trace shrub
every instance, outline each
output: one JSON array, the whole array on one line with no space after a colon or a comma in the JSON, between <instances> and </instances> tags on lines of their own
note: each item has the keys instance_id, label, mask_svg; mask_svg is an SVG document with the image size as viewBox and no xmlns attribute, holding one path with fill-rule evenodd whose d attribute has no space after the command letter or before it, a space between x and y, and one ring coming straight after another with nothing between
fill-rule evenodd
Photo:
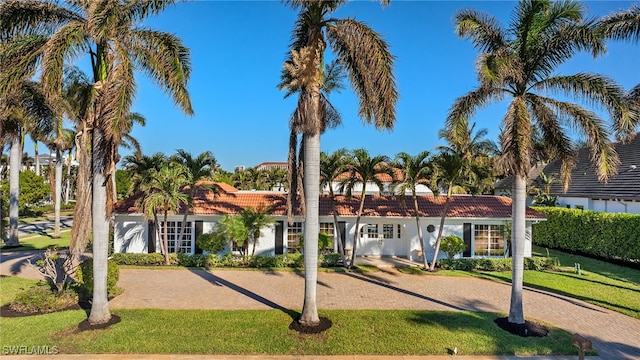
<instances>
[{"instance_id":1,"label":"shrub","mask_svg":"<svg viewBox=\"0 0 640 360\"><path fill-rule=\"evenodd\" d=\"M76 273L76 280L88 297L93 293L93 259L88 259L81 263ZM113 259L109 259L107 269L107 288L108 296L111 297L119 293L120 289L116 287L119 277L119 268L117 263Z\"/></svg>"},{"instance_id":2,"label":"shrub","mask_svg":"<svg viewBox=\"0 0 640 360\"><path fill-rule=\"evenodd\" d=\"M208 252L213 253L218 253L224 250L228 242L226 238L217 232L211 233L203 234L197 237L196 242L197 246L201 249Z\"/></svg>"},{"instance_id":3,"label":"shrub","mask_svg":"<svg viewBox=\"0 0 640 360\"><path fill-rule=\"evenodd\" d=\"M535 210L545 213L548 219L532 226L533 238L536 245L582 253L609 259L614 259L626 261L635 261L640 260L640 215L621 213L608 213L574 209L546 207L539 207Z\"/></svg>"},{"instance_id":4,"label":"shrub","mask_svg":"<svg viewBox=\"0 0 640 360\"><path fill-rule=\"evenodd\" d=\"M151 253L147 254L143 253L114 253L111 259L119 265L125 265L148 266L157 266L164 265L165 261L163 255L159 253Z\"/></svg>"},{"instance_id":5,"label":"shrub","mask_svg":"<svg viewBox=\"0 0 640 360\"><path fill-rule=\"evenodd\" d=\"M320 265L323 267L336 267L340 265L342 259L341 258L340 254L336 253L332 253L328 254L324 254L320 256L319 261Z\"/></svg>"},{"instance_id":6,"label":"shrub","mask_svg":"<svg viewBox=\"0 0 640 360\"><path fill-rule=\"evenodd\" d=\"M464 258L462 259L440 259L437 264L440 268L448 270L475 271L512 271L512 258ZM524 270L535 270L539 271L543 270L559 268L559 261L557 258L537 257L533 257L531 258L525 258L524 265Z\"/></svg>"},{"instance_id":7,"label":"shrub","mask_svg":"<svg viewBox=\"0 0 640 360\"><path fill-rule=\"evenodd\" d=\"M23 292L18 294L15 299L10 305L10 308L15 311L25 313L48 313L64 309L76 304L78 301L78 296L73 290L67 290L56 292L52 291L51 287L44 285L39 285L28 289Z\"/></svg>"},{"instance_id":8,"label":"shrub","mask_svg":"<svg viewBox=\"0 0 640 360\"><path fill-rule=\"evenodd\" d=\"M186 267L206 267L207 263L207 259L208 255L200 254L196 254L190 255L192 254L179 253L177 256L177 261L178 265Z\"/></svg>"},{"instance_id":9,"label":"shrub","mask_svg":"<svg viewBox=\"0 0 640 360\"><path fill-rule=\"evenodd\" d=\"M443 252L447 253L448 259L453 259L455 255L465 250L466 246L463 239L457 236L453 235L449 235L441 238L441 248Z\"/></svg>"},{"instance_id":10,"label":"shrub","mask_svg":"<svg viewBox=\"0 0 640 360\"><path fill-rule=\"evenodd\" d=\"M246 257L240 255L236 255L232 253L228 253L222 257L221 262L220 262L222 266L227 267L247 267L249 264L249 260L245 258Z\"/></svg>"}]
</instances>

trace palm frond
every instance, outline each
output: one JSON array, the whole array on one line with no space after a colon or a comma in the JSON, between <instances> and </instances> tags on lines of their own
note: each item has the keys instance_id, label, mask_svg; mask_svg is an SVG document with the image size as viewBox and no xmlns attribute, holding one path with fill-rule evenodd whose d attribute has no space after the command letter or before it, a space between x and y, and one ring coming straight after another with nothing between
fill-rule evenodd
<instances>
[{"instance_id":1,"label":"palm frond","mask_svg":"<svg viewBox=\"0 0 640 360\"><path fill-rule=\"evenodd\" d=\"M455 14L455 31L458 36L464 39L470 39L475 47L482 52L492 52L504 47L506 44L505 34L496 18L485 13L478 12L474 10L463 10Z\"/></svg>"},{"instance_id":2,"label":"palm frond","mask_svg":"<svg viewBox=\"0 0 640 360\"><path fill-rule=\"evenodd\" d=\"M364 24L352 19L332 19L326 29L326 34L332 49L336 53L338 61L344 66L348 73L352 86L358 97L360 106L359 113L362 119L368 123L373 123L377 129L392 129L395 122L395 106L398 96L393 70L394 59L389 50L388 44L374 31Z\"/></svg>"},{"instance_id":3,"label":"palm frond","mask_svg":"<svg viewBox=\"0 0 640 360\"><path fill-rule=\"evenodd\" d=\"M503 120L503 130L501 134L501 140L504 156L503 160L504 164L511 175L525 175L528 173L530 161L531 137L531 127L530 116L525 101L520 97L516 97L511 102Z\"/></svg>"},{"instance_id":4,"label":"palm frond","mask_svg":"<svg viewBox=\"0 0 640 360\"><path fill-rule=\"evenodd\" d=\"M489 87L479 87L465 95L456 99L453 104L445 121L446 137L453 142L459 142L462 137L466 136L469 126L468 119L472 117L477 110L487 105L490 100L502 100L504 96L504 89Z\"/></svg>"},{"instance_id":5,"label":"palm frond","mask_svg":"<svg viewBox=\"0 0 640 360\"><path fill-rule=\"evenodd\" d=\"M601 23L604 28L605 36L612 39L619 40L623 40L627 39L636 42L640 42L640 8L636 3L628 10L604 17L601 21Z\"/></svg>"},{"instance_id":6,"label":"palm frond","mask_svg":"<svg viewBox=\"0 0 640 360\"><path fill-rule=\"evenodd\" d=\"M4 40L17 35L31 33L49 34L62 25L71 22L83 22L84 20L81 15L57 4L51 1L25 0L8 0L0 3L0 39Z\"/></svg>"}]
</instances>

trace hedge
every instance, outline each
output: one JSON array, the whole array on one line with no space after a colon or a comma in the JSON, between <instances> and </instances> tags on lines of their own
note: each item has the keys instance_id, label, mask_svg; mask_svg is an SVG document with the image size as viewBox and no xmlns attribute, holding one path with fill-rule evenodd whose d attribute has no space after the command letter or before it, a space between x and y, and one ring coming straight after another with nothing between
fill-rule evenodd
<instances>
[{"instance_id":1,"label":"hedge","mask_svg":"<svg viewBox=\"0 0 640 360\"><path fill-rule=\"evenodd\" d=\"M533 240L536 245L582 253L606 259L629 261L640 261L640 215L636 215L624 213L611 213L553 207L535 207L534 209L547 215L547 220L533 225Z\"/></svg>"},{"instance_id":2,"label":"hedge","mask_svg":"<svg viewBox=\"0 0 640 360\"><path fill-rule=\"evenodd\" d=\"M450 270L475 271L512 271L512 258L464 258L462 259L439 259L437 264L441 269ZM524 259L524 270L536 270L538 271L558 268L560 265L558 258L544 257L533 257Z\"/></svg>"}]
</instances>

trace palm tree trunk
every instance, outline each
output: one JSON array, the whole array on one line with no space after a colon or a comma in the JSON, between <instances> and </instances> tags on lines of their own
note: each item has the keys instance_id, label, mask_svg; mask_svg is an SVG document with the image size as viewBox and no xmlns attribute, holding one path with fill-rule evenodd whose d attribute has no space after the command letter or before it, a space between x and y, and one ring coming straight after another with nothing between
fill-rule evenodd
<instances>
[{"instance_id":1,"label":"palm tree trunk","mask_svg":"<svg viewBox=\"0 0 640 360\"><path fill-rule=\"evenodd\" d=\"M21 163L21 152L22 148L19 136L15 135L11 138L9 179L10 183L9 215L10 221L8 241L7 241L6 246L15 247L19 246L18 228L19 206L18 198L20 189L19 188L19 175Z\"/></svg>"},{"instance_id":2,"label":"palm tree trunk","mask_svg":"<svg viewBox=\"0 0 640 360\"><path fill-rule=\"evenodd\" d=\"M92 186L93 197L92 208L93 252L93 268L94 280L93 297L91 311L88 320L90 324L98 324L107 323L111 317L108 304L107 283L108 250L109 224L107 217L106 205L107 197L105 179L104 139L101 129L94 129L92 159L92 171L93 175Z\"/></svg>"},{"instance_id":3,"label":"palm tree trunk","mask_svg":"<svg viewBox=\"0 0 640 360\"><path fill-rule=\"evenodd\" d=\"M65 184L65 205L68 205L70 196L70 190L71 166L72 159L71 155L72 153L70 149L69 154L69 162L67 168L67 176Z\"/></svg>"},{"instance_id":4,"label":"palm tree trunk","mask_svg":"<svg viewBox=\"0 0 640 360\"><path fill-rule=\"evenodd\" d=\"M183 235L185 230L186 230L186 225L189 208L187 207L183 216L182 225L179 230L178 235L178 243L176 244L175 251L177 253L179 252ZM195 183L194 183L189 187L191 188L189 198L191 202L191 200L195 194ZM193 250L195 251L196 238L192 240L194 245Z\"/></svg>"},{"instance_id":5,"label":"palm tree trunk","mask_svg":"<svg viewBox=\"0 0 640 360\"><path fill-rule=\"evenodd\" d=\"M164 212L164 223L163 225L164 235L162 238L164 252L165 258L165 264L168 265L170 264L168 246L168 212L166 209ZM167 208L165 203L165 209Z\"/></svg>"},{"instance_id":6,"label":"palm tree trunk","mask_svg":"<svg viewBox=\"0 0 640 360\"><path fill-rule=\"evenodd\" d=\"M304 134L304 195L306 210L304 236L304 267L305 289L304 301L302 313L299 321L302 325L311 326L317 326L320 322L317 310L316 293L318 262L319 207L319 187L320 177L319 173L320 167L320 133L314 134Z\"/></svg>"},{"instance_id":7,"label":"palm tree trunk","mask_svg":"<svg viewBox=\"0 0 640 360\"><path fill-rule=\"evenodd\" d=\"M74 209L74 221L72 226L70 247L75 258L79 259L80 255L85 251L91 231L92 217L91 207L93 192L91 178L91 155L89 151L89 145L91 136L86 128L78 134L76 138L77 159L79 164L76 179L76 203Z\"/></svg>"},{"instance_id":8,"label":"palm tree trunk","mask_svg":"<svg viewBox=\"0 0 640 360\"><path fill-rule=\"evenodd\" d=\"M423 235L420 223L419 211L417 197L415 192L415 188L414 187L413 192L414 208L416 221L417 229L418 236L421 248L423 261L423 265L425 270L429 268L427 260L426 247L424 243Z\"/></svg>"},{"instance_id":9,"label":"palm tree trunk","mask_svg":"<svg viewBox=\"0 0 640 360\"><path fill-rule=\"evenodd\" d=\"M39 176L40 176L40 162L39 157L38 142L36 141L34 141L34 148L35 166L35 174Z\"/></svg>"},{"instance_id":10,"label":"palm tree trunk","mask_svg":"<svg viewBox=\"0 0 640 360\"><path fill-rule=\"evenodd\" d=\"M447 196L443 210L438 233L433 259L428 270L433 271L435 270L435 266L437 262L438 255L445 222L448 212L450 204L452 190L452 186L450 186L448 191Z\"/></svg>"},{"instance_id":11,"label":"palm tree trunk","mask_svg":"<svg viewBox=\"0 0 640 360\"><path fill-rule=\"evenodd\" d=\"M366 182L363 182L363 188L361 196L361 201L360 203L355 226L355 232L353 241L352 254L350 263L348 267L350 268L354 266L356 256L357 244L357 239L359 235L359 227L361 216L363 209L365 200L366 192Z\"/></svg>"},{"instance_id":12,"label":"palm tree trunk","mask_svg":"<svg viewBox=\"0 0 640 360\"><path fill-rule=\"evenodd\" d=\"M338 247L338 251L343 265L344 265L346 260L345 256L344 245L341 238L341 233L338 226L338 221L337 214L335 210L335 203L333 191L330 189L331 207L333 215L334 229L334 238L337 243Z\"/></svg>"},{"instance_id":13,"label":"palm tree trunk","mask_svg":"<svg viewBox=\"0 0 640 360\"><path fill-rule=\"evenodd\" d=\"M54 227L54 231L53 238L60 238L60 210L61 206L62 174L63 168L62 153L59 148L56 148L56 155L57 161L55 165L55 199L54 208L55 216Z\"/></svg>"},{"instance_id":14,"label":"palm tree trunk","mask_svg":"<svg viewBox=\"0 0 640 360\"><path fill-rule=\"evenodd\" d=\"M526 233L526 224L525 220L526 214L526 196L525 192L526 182L526 176L516 175L514 178L513 188L512 219L512 285L510 307L508 319L509 323L521 324L525 324L523 309L523 282L524 260L524 248Z\"/></svg>"}]
</instances>

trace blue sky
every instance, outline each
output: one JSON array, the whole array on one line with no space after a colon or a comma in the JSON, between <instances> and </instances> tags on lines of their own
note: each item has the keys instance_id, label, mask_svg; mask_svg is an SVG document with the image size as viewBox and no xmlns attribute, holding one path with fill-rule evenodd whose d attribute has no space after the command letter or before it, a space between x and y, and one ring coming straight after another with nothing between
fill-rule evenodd
<instances>
[{"instance_id":1,"label":"blue sky","mask_svg":"<svg viewBox=\"0 0 640 360\"><path fill-rule=\"evenodd\" d=\"M206 150L212 151L224 169L232 170L235 165L254 166L265 161L286 161L288 141L288 121L296 103L295 96L284 100L284 92L277 89L281 68L287 52L296 12L279 1L194 1L175 5L147 22L150 27L179 35L191 50L193 72L189 87L195 114L192 118L183 115L166 95L140 74L138 93L133 110L147 117L147 126L134 128L132 135L139 140L145 155L160 152L171 154L181 148L196 154ZM362 122L357 115L357 101L349 86L330 99L342 115L344 125L327 131L321 138L321 150L330 152L342 147L352 149L364 147L373 155L382 154L392 156L401 151L412 153L432 149L442 143L437 134L453 101L476 86L474 63L478 54L469 41L462 40L454 34L453 16L459 9L472 8L488 12L508 24L515 1L395 1L383 9L377 1L354 1L341 8L336 17L353 17L368 24L385 38L396 58L395 73L400 96L397 105L397 122L392 132L380 132ZM609 42L608 54L595 60L586 55L577 56L574 61L561 67L559 72L566 74L587 71L602 73L615 79L628 89L640 82L640 45L627 42ZM484 108L474 118L478 128L487 128L491 139L497 139L499 123L505 110L504 103ZM590 16L598 16L629 8L632 2L585 1Z\"/></svg>"}]
</instances>

